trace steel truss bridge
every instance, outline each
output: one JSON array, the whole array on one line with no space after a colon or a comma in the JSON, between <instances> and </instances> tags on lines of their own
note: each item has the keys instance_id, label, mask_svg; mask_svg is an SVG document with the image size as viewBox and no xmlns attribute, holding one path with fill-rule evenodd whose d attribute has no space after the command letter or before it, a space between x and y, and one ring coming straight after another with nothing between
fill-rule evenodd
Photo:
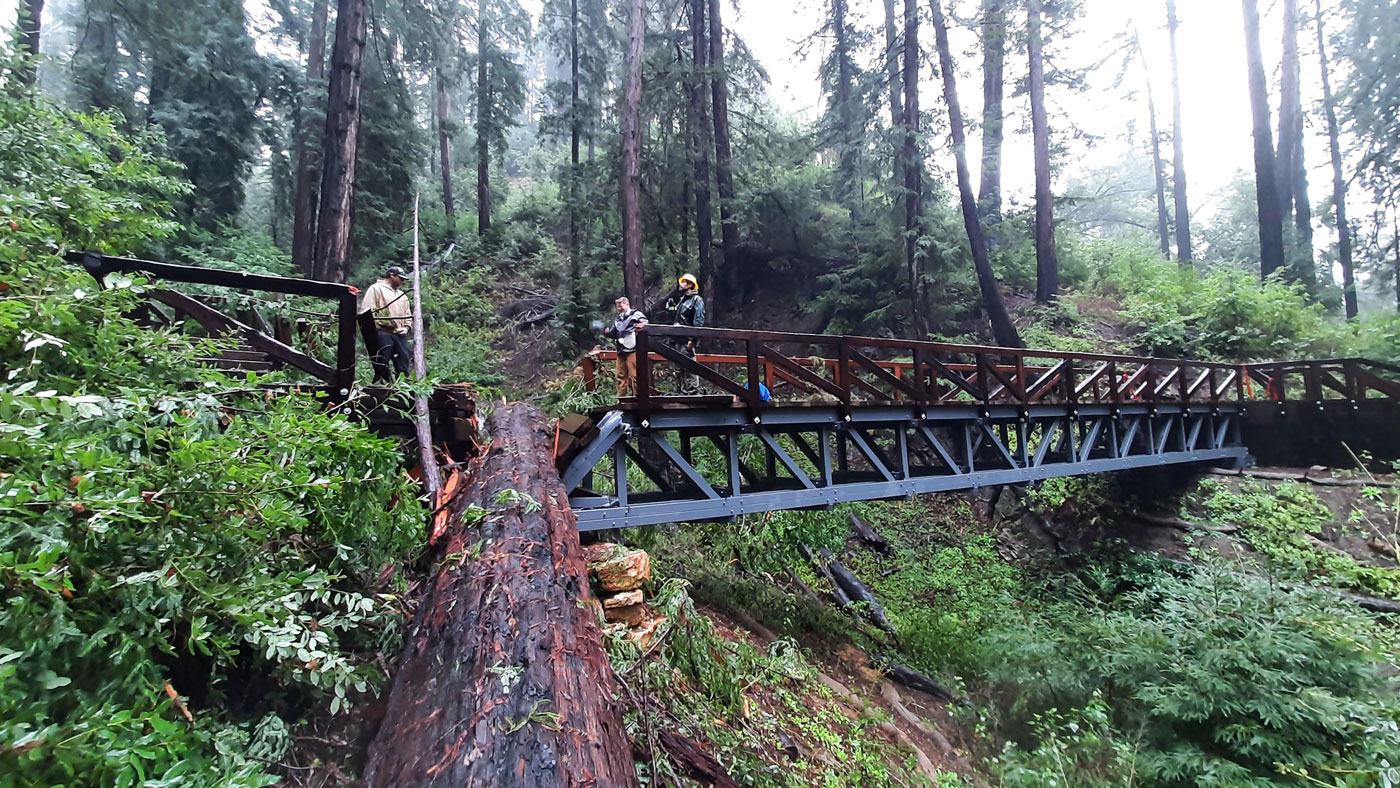
<instances>
[{"instance_id":1,"label":"steel truss bridge","mask_svg":"<svg viewBox=\"0 0 1400 788\"><path fill-rule=\"evenodd\" d=\"M1193 463L1240 466L1249 458L1252 432L1349 421L1358 433L1376 432L1358 419L1377 416L1400 430L1400 368L1358 359L1232 365L1196 361L807 334L649 326L637 336L637 394L571 423L559 454L561 476L582 531L679 521L730 520L747 513L829 507L838 503L1034 481L1054 477ZM678 389L686 375L698 376L716 394L677 396L659 392ZM584 359L584 377L589 389L600 385L605 353ZM691 342L707 351L692 357L682 349Z\"/></svg>"}]
</instances>

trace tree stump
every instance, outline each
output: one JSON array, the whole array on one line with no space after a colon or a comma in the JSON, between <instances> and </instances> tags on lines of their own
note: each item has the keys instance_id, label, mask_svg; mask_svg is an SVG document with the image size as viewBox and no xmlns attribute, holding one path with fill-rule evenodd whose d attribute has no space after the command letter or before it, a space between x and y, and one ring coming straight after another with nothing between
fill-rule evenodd
<instances>
[{"instance_id":1,"label":"tree stump","mask_svg":"<svg viewBox=\"0 0 1400 788\"><path fill-rule=\"evenodd\" d=\"M431 556L436 568L411 630L388 698L385 718L370 751L366 777L367 786L525 786L544 788L595 788L637 785L633 760L616 699L616 685L593 610L574 518L556 471L544 414L533 406L519 403L499 407L487 421L490 447L472 463L467 476L444 488L452 497L432 529Z\"/></svg>"}]
</instances>

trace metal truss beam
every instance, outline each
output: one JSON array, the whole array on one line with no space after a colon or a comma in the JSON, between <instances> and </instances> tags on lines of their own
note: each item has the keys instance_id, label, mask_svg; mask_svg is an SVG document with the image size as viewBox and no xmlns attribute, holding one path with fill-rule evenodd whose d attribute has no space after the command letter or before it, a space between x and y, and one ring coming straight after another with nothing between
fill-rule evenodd
<instances>
[{"instance_id":1,"label":"metal truss beam","mask_svg":"<svg viewBox=\"0 0 1400 788\"><path fill-rule=\"evenodd\" d=\"M1242 442L1239 407L1206 405L1160 408L1143 402L1117 405L1037 405L1029 407L949 407L927 410L905 406L777 408L764 413L760 423L753 423L742 410L722 409L654 412L646 420L633 413L611 412L600 424L599 435L561 474L582 531L681 521L728 520L747 513L828 506L839 503L1028 482L1051 478L1187 463L1242 464L1248 455ZM580 484L590 478L611 481L611 490L588 489ZM675 449L670 434L674 434L683 450Z\"/></svg>"}]
</instances>

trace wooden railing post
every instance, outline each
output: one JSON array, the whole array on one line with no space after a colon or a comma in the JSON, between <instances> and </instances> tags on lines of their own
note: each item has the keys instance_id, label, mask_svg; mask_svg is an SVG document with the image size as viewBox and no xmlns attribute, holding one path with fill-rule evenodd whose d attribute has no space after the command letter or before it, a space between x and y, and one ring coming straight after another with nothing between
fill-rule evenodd
<instances>
[{"instance_id":1,"label":"wooden railing post","mask_svg":"<svg viewBox=\"0 0 1400 788\"><path fill-rule=\"evenodd\" d=\"M745 342L747 367L748 391L748 402L752 416L757 417L758 413L762 406L760 370L758 356L758 341L749 337Z\"/></svg>"}]
</instances>

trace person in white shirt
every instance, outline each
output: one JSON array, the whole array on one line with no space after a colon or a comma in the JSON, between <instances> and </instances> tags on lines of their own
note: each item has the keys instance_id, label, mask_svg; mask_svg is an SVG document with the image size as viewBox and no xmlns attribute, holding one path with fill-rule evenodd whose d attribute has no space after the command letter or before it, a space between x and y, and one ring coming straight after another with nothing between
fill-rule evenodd
<instances>
[{"instance_id":1,"label":"person in white shirt","mask_svg":"<svg viewBox=\"0 0 1400 788\"><path fill-rule=\"evenodd\" d=\"M371 312L374 316L380 347L378 354L371 359L376 382L386 382L391 378L390 369L397 375L406 375L410 368L410 352L408 342L412 314L409 296L401 289L404 281L404 270L398 266L391 266L386 269L384 278L377 281L366 290L361 305L361 313Z\"/></svg>"},{"instance_id":2,"label":"person in white shirt","mask_svg":"<svg viewBox=\"0 0 1400 788\"><path fill-rule=\"evenodd\" d=\"M604 335L614 338L616 345L617 394L619 398L635 395L636 389L636 332L643 330L648 321L642 312L631 307L627 297L619 297L615 302L616 314L613 325L607 327L603 330Z\"/></svg>"}]
</instances>

